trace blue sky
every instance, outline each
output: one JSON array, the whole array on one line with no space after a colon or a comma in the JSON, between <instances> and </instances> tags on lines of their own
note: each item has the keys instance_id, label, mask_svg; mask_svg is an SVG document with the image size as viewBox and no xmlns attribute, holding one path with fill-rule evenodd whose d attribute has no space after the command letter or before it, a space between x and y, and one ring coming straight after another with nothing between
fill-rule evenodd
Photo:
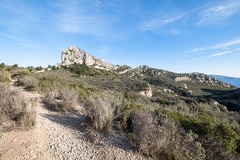
<instances>
[{"instance_id":1,"label":"blue sky","mask_svg":"<svg viewBox=\"0 0 240 160\"><path fill-rule=\"evenodd\" d=\"M181 73L192 72L200 72L208 74L216 74L240 77L240 0L135 0L30 0L0 0L0 62L11 65L16 63L22 66L40 66L55 65L61 62L61 52L71 46L76 46L99 58L101 58L113 64L128 65L135 67L145 64L155 68L163 69Z\"/></svg>"}]
</instances>

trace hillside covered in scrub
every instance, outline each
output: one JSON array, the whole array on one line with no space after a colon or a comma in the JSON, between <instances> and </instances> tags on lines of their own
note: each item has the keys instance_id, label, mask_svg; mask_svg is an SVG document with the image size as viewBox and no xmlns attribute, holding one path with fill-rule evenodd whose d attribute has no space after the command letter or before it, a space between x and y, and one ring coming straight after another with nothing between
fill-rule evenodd
<instances>
[{"instance_id":1,"label":"hillside covered in scrub","mask_svg":"<svg viewBox=\"0 0 240 160\"><path fill-rule=\"evenodd\" d=\"M34 67L23 68L16 65L12 66L8 66L2 63L0 74L1 89L0 94L0 106L1 109L0 124L3 133L18 126L26 127L30 127L34 124L35 111L31 111L34 116L29 116L30 112L25 109L27 106L22 105L21 110L16 110L15 105L16 101L11 101L9 96L18 94L12 91L8 93L6 87L10 88L10 83L17 86L22 86L29 91L36 91L44 97L43 101L47 109L53 112L68 113L76 112L78 105L83 106L82 113L84 114L86 123L83 127L85 131L92 139L96 138L93 133L100 133L106 136L109 134L121 135L126 138L135 150L147 159L194 159L198 160L203 159L211 160L216 159L240 159L240 90L236 87L205 74L201 73L174 73L170 71L152 68L148 66L144 65L134 68L127 66L114 65L97 58L76 47L72 47L62 52L62 62L57 66L53 66L49 65L48 68ZM19 106L24 103L19 100Z\"/></svg>"}]
</instances>

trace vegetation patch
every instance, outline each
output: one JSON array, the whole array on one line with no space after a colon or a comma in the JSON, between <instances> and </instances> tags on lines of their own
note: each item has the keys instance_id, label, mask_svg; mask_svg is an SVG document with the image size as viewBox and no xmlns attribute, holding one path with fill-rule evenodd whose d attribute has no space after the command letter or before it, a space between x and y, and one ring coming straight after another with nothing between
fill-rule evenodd
<instances>
[{"instance_id":1,"label":"vegetation patch","mask_svg":"<svg viewBox=\"0 0 240 160\"><path fill-rule=\"evenodd\" d=\"M11 75L6 71L1 71L0 69L0 83L10 83L11 81Z\"/></svg>"},{"instance_id":2,"label":"vegetation patch","mask_svg":"<svg viewBox=\"0 0 240 160\"><path fill-rule=\"evenodd\" d=\"M2 126L4 132L5 131L10 130L14 128L15 126L20 127L30 127L35 125L36 115L36 105L37 99L35 99L27 100L22 93L16 90L12 90L10 89L10 85L2 83L0 83L0 126Z\"/></svg>"}]
</instances>

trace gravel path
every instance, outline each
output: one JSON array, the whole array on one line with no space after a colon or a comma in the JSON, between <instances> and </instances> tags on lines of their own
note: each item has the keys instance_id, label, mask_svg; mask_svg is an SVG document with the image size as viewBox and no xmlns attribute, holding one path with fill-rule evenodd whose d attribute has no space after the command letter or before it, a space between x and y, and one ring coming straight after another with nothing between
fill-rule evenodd
<instances>
[{"instance_id":1,"label":"gravel path","mask_svg":"<svg viewBox=\"0 0 240 160\"><path fill-rule=\"evenodd\" d=\"M133 151L133 148L129 142L122 136L113 133L106 135L89 130L84 129L85 117L80 112L64 114L49 111L44 107L39 94L22 90L27 97L32 98L37 97L39 100L37 110L36 126L28 131L24 130L16 130L4 134L3 138L0 142L0 159L6 160L19 159L53 160L55 159L72 160L105 159L123 159L121 160L147 159Z\"/></svg>"}]
</instances>

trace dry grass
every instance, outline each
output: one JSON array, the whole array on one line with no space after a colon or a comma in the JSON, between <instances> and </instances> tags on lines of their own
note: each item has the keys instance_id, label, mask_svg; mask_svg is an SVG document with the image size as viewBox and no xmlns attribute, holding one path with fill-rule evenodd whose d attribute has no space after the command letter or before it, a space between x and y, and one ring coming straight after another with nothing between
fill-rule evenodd
<instances>
[{"instance_id":1,"label":"dry grass","mask_svg":"<svg viewBox=\"0 0 240 160\"><path fill-rule=\"evenodd\" d=\"M112 97L107 93L101 93L101 95L99 94L95 97L91 99L85 104L86 112L87 115L93 128L99 131L110 131L112 127L113 117L113 111L114 111L112 102L110 97Z\"/></svg>"},{"instance_id":2,"label":"dry grass","mask_svg":"<svg viewBox=\"0 0 240 160\"><path fill-rule=\"evenodd\" d=\"M187 133L180 127L171 120L167 118L164 114L151 112L141 111L136 111L132 116L132 126L133 132L129 136L130 140L135 144L139 152L154 159L164 159L168 160L181 159L194 159L198 160L205 159L205 152L203 148L200 143L195 142L194 134L190 133Z\"/></svg>"},{"instance_id":3,"label":"dry grass","mask_svg":"<svg viewBox=\"0 0 240 160\"><path fill-rule=\"evenodd\" d=\"M20 78L19 79L19 85L24 86L28 89L32 90L36 90L37 88L38 83L38 79L37 79L32 75L28 75L24 76Z\"/></svg>"},{"instance_id":4,"label":"dry grass","mask_svg":"<svg viewBox=\"0 0 240 160\"><path fill-rule=\"evenodd\" d=\"M35 125L36 113L36 105L37 99L35 99L27 100L21 92L17 90L12 90L10 89L10 85L2 83L0 83L0 124L3 128L3 130L10 130L14 128L15 126L22 127L30 127Z\"/></svg>"},{"instance_id":5,"label":"dry grass","mask_svg":"<svg viewBox=\"0 0 240 160\"><path fill-rule=\"evenodd\" d=\"M52 110L60 112L67 112L76 110L76 107L78 103L78 96L77 92L73 89L68 88L64 88L58 91L51 91L46 94L45 95L45 99L44 101L50 110Z\"/></svg>"},{"instance_id":6,"label":"dry grass","mask_svg":"<svg viewBox=\"0 0 240 160\"><path fill-rule=\"evenodd\" d=\"M78 96L75 90L73 89L65 89L67 88L60 90L60 97L59 97L61 101L58 104L60 110L65 112L68 111L72 111L76 109L77 104L78 100Z\"/></svg>"},{"instance_id":7,"label":"dry grass","mask_svg":"<svg viewBox=\"0 0 240 160\"><path fill-rule=\"evenodd\" d=\"M48 76L41 78L40 82L38 84L38 92L44 95L45 99L44 101L50 110L66 112L74 110L78 102L78 96L77 92L73 89L70 88L69 84L66 80L59 77L60 76L55 76L51 75L53 76Z\"/></svg>"},{"instance_id":8,"label":"dry grass","mask_svg":"<svg viewBox=\"0 0 240 160\"><path fill-rule=\"evenodd\" d=\"M175 132L174 129L174 125L171 121L167 122L166 119L163 115L156 117L149 112L137 111L133 114L133 131L134 135L133 140L138 148L139 152L145 155L155 157L160 150L167 144L168 140L168 136L172 136L170 135Z\"/></svg>"},{"instance_id":9,"label":"dry grass","mask_svg":"<svg viewBox=\"0 0 240 160\"><path fill-rule=\"evenodd\" d=\"M11 76L8 72L4 71L0 71L0 82L3 83L9 83L11 80Z\"/></svg>"}]
</instances>

